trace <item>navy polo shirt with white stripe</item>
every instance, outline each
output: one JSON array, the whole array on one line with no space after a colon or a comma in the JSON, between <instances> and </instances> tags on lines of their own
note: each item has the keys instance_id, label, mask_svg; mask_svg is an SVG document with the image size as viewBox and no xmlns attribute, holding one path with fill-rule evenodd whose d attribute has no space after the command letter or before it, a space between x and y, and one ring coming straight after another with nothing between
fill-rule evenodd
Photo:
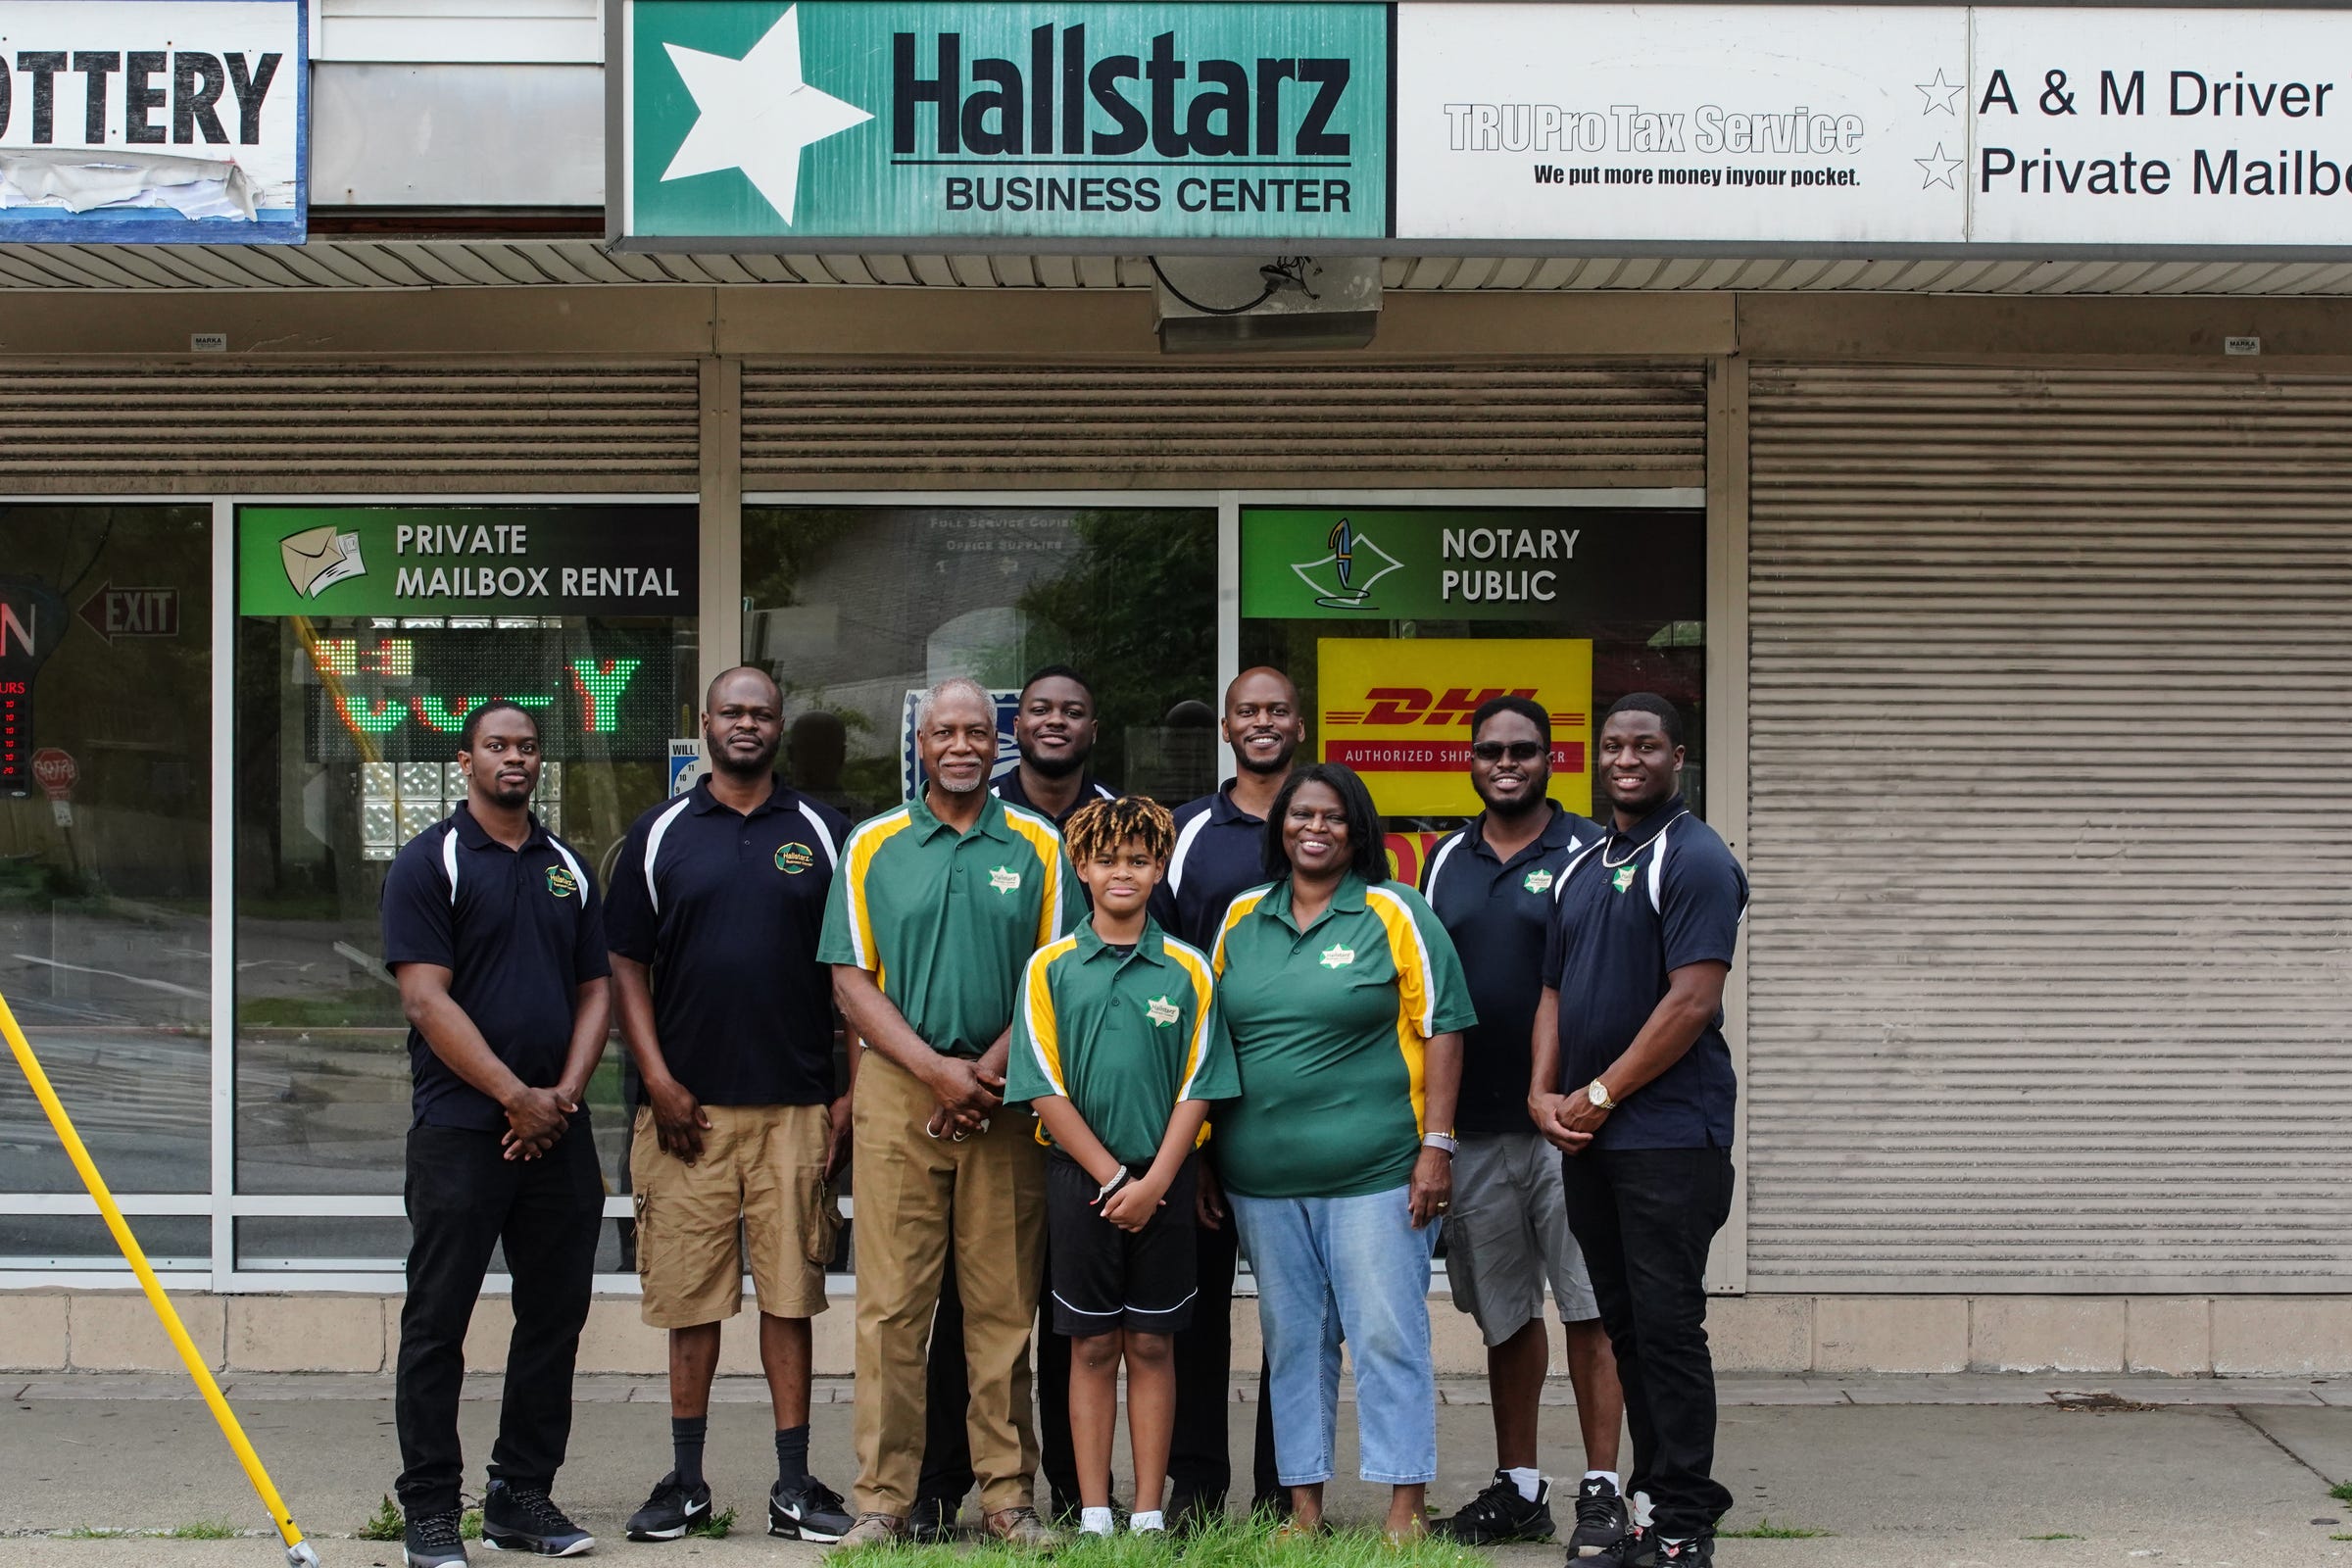
<instances>
[{"instance_id":1,"label":"navy polo shirt with white stripe","mask_svg":"<svg viewBox=\"0 0 2352 1568\"><path fill-rule=\"evenodd\" d=\"M1057 830L1065 829L1069 818L1082 807L1096 801L1111 801L1119 798L1119 791L1089 773L1085 775L1069 808L1056 816L1032 802L1022 784L1018 765L992 782L992 792L1009 805L1049 818Z\"/></svg>"},{"instance_id":2,"label":"navy polo shirt with white stripe","mask_svg":"<svg viewBox=\"0 0 2352 1568\"><path fill-rule=\"evenodd\" d=\"M1599 1078L1633 1042L1666 994L1671 970L1703 961L1732 963L1749 891L1744 872L1719 836L1690 810L1679 794L1627 831L1614 830L1576 856L1562 875L1544 973L1558 992L1559 1091L1572 1092ZM1737 1085L1719 1011L1686 1054L1655 1080L1630 1095L1602 1125L1593 1147L1613 1150L1731 1148Z\"/></svg>"},{"instance_id":3,"label":"navy polo shirt with white stripe","mask_svg":"<svg viewBox=\"0 0 2352 1568\"><path fill-rule=\"evenodd\" d=\"M569 1046L578 985L609 974L607 950L597 891L578 856L532 817L526 843L513 850L487 833L462 802L449 817L420 833L400 851L389 869L379 900L386 967L420 961L452 970L450 993L500 1060L528 1088L551 1088L560 1080ZM508 1126L502 1107L442 1063L418 1029L409 1033L415 1125L496 1131Z\"/></svg>"},{"instance_id":4,"label":"navy polo shirt with white stripe","mask_svg":"<svg viewBox=\"0 0 2352 1568\"><path fill-rule=\"evenodd\" d=\"M614 869L604 920L612 952L650 966L660 1046L671 1075L701 1102L717 1105L815 1104L834 1099L834 1015L830 969L816 958L828 894L851 824L843 814L774 779L771 795L746 815L715 799L706 776L688 794L649 809L632 826Z\"/></svg>"},{"instance_id":5,"label":"navy polo shirt with white stripe","mask_svg":"<svg viewBox=\"0 0 2352 1568\"><path fill-rule=\"evenodd\" d=\"M1241 893L1275 879L1263 868L1265 820L1236 808L1230 794L1237 780L1228 779L1213 793L1180 807L1173 814L1175 838L1166 875L1151 897L1151 914L1164 929L1204 952L1214 952L1228 906Z\"/></svg>"},{"instance_id":6,"label":"navy polo shirt with white stripe","mask_svg":"<svg viewBox=\"0 0 2352 1568\"><path fill-rule=\"evenodd\" d=\"M1549 820L1539 837L1502 861L1485 840L1486 812L1438 843L1426 861L1420 890L1454 942L1479 1021L1464 1032L1464 1054L1454 1130L1463 1137L1533 1131L1526 1107L1532 1069L1532 1029L1544 983L1544 959L1558 877L1576 852L1601 836L1595 823L1547 802Z\"/></svg>"}]
</instances>

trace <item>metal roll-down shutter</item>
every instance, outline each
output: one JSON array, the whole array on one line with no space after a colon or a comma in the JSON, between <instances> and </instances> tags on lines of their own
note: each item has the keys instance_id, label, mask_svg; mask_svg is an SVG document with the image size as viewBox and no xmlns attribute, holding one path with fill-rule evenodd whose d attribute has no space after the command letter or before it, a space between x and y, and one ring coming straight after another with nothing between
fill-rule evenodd
<instances>
[{"instance_id":1,"label":"metal roll-down shutter","mask_svg":"<svg viewBox=\"0 0 2352 1568\"><path fill-rule=\"evenodd\" d=\"M2341 1291L2352 1285L2352 377L1980 368L1758 368L1751 372L1749 1104L1749 1287L1757 1291Z\"/></svg>"},{"instance_id":2,"label":"metal roll-down shutter","mask_svg":"<svg viewBox=\"0 0 2352 1568\"><path fill-rule=\"evenodd\" d=\"M227 490L454 492L692 491L698 479L699 377L693 363L625 366L268 365L184 363L158 365L12 367L0 390L0 493L187 493Z\"/></svg>"},{"instance_id":3,"label":"metal roll-down shutter","mask_svg":"<svg viewBox=\"0 0 2352 1568\"><path fill-rule=\"evenodd\" d=\"M743 381L746 487L1197 485L1253 480L1350 484L1396 477L1447 476L1474 483L1697 484L1704 481L1704 388L1702 368L1533 363L1379 365L1351 362L1327 364L955 365L747 365Z\"/></svg>"}]
</instances>

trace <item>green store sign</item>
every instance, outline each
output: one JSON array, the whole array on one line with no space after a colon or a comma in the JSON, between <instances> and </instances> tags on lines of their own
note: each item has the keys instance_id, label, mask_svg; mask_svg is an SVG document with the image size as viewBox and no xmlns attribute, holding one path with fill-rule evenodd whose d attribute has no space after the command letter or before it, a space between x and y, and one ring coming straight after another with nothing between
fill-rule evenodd
<instances>
[{"instance_id":1,"label":"green store sign","mask_svg":"<svg viewBox=\"0 0 2352 1568\"><path fill-rule=\"evenodd\" d=\"M697 613L697 513L692 507L241 508L238 518L238 613L257 616L632 615L691 616Z\"/></svg>"},{"instance_id":2,"label":"green store sign","mask_svg":"<svg viewBox=\"0 0 2352 1568\"><path fill-rule=\"evenodd\" d=\"M1242 615L1277 619L1588 621L1688 615L1690 604L1704 602L1704 514L1685 509L1363 509L1245 508L1241 516Z\"/></svg>"},{"instance_id":3,"label":"green store sign","mask_svg":"<svg viewBox=\"0 0 2352 1568\"><path fill-rule=\"evenodd\" d=\"M1120 239L1378 238L1389 231L1390 6L1341 3L981 4L927 0L616 0L611 59L619 62L612 236L619 248L673 249L694 238L778 249L824 238Z\"/></svg>"}]
</instances>

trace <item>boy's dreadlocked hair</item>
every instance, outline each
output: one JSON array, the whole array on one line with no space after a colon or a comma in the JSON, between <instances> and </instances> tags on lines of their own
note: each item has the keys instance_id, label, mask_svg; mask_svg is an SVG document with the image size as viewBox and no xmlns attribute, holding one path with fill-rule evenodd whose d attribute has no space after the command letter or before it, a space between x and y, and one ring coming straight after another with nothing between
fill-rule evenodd
<instances>
[{"instance_id":1,"label":"boy's dreadlocked hair","mask_svg":"<svg viewBox=\"0 0 2352 1568\"><path fill-rule=\"evenodd\" d=\"M1062 833L1073 864L1087 862L1107 852L1113 852L1129 838L1141 839L1153 858L1165 859L1173 849L1174 832L1171 812L1150 797L1128 796L1109 801L1095 800L1080 808L1069 820Z\"/></svg>"}]
</instances>

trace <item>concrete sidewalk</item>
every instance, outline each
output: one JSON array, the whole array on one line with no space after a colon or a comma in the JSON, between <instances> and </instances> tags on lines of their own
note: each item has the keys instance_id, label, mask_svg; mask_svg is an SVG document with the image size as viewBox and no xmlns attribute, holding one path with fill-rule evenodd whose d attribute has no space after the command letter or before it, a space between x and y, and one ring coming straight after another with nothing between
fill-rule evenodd
<instances>
[{"instance_id":1,"label":"concrete sidewalk","mask_svg":"<svg viewBox=\"0 0 2352 1568\"><path fill-rule=\"evenodd\" d=\"M1727 1379L1718 1471L1739 1498L1726 1531L1773 1525L1827 1533L1804 1540L1726 1539L1718 1551L1727 1568L1871 1565L2159 1568L2178 1563L2249 1568L2273 1560L2351 1561L2352 1517L2328 1490L2352 1475L2352 1383L2300 1380L2083 1379L2063 1376ZM0 1432L0 1566L270 1564L282 1561L272 1536L220 1541L71 1538L72 1531L167 1530L219 1522L259 1533L267 1523L233 1459L185 1381L160 1378L55 1377L8 1380ZM599 1558L643 1563L816 1559L814 1548L768 1541L760 1531L771 1456L763 1391L754 1380L724 1380L712 1418L710 1472L721 1507L734 1506L744 1527L727 1540L642 1547L619 1539L618 1526L667 1462L665 1396L658 1379L582 1378L571 1448L559 1498L600 1538ZM280 1376L237 1379L228 1394L294 1510L328 1564L398 1564L398 1546L349 1539L377 1506L395 1470L388 1379ZM1439 1506L1456 1506L1488 1479L1492 1444L1482 1384L1448 1381L1441 1413ZM820 1473L847 1489L850 1385L827 1379L818 1391L813 1448ZM495 1382L470 1387L464 1427L476 1477L495 1428ZM1338 1516L1374 1518L1376 1491L1348 1479L1333 1486ZM1546 1468L1573 1472L1563 1412L1545 1420ZM1554 1547L1498 1551L1505 1568L1550 1568ZM1236 1397L1233 1451L1246 1462L1254 1408Z\"/></svg>"}]
</instances>

